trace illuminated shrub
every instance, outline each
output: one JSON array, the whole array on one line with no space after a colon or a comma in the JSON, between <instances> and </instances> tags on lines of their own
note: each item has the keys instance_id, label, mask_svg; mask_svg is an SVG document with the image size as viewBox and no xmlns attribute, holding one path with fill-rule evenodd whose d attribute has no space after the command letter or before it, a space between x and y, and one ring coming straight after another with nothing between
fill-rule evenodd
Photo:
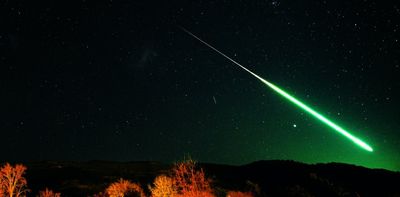
<instances>
[{"instance_id":1,"label":"illuminated shrub","mask_svg":"<svg viewBox=\"0 0 400 197\"><path fill-rule=\"evenodd\" d=\"M142 188L138 184L130 182L129 180L125 180L121 178L120 180L116 182L111 184L106 190L106 194L110 197L127 197L129 196L145 197L145 195Z\"/></svg>"},{"instance_id":2,"label":"illuminated shrub","mask_svg":"<svg viewBox=\"0 0 400 197\"><path fill-rule=\"evenodd\" d=\"M61 197L61 194L59 193L54 193L51 189L50 191L47 187L45 190L39 192L39 196L37 197Z\"/></svg>"},{"instance_id":3,"label":"illuminated shrub","mask_svg":"<svg viewBox=\"0 0 400 197\"><path fill-rule=\"evenodd\" d=\"M151 196L154 197L173 197L178 195L178 193L176 187L174 186L174 182L172 178L169 177L164 175L159 175L161 176L156 177L153 184L154 185L153 187L149 186L149 188L151 192Z\"/></svg>"},{"instance_id":4,"label":"illuminated shrub","mask_svg":"<svg viewBox=\"0 0 400 197\"><path fill-rule=\"evenodd\" d=\"M176 164L175 165L172 170L171 176L162 175L156 178L153 184L153 187L149 187L152 195L152 197L209 197L213 197L215 196L210 185L210 180L206 179L204 171L200 168L198 169L195 161L190 159Z\"/></svg>"},{"instance_id":5,"label":"illuminated shrub","mask_svg":"<svg viewBox=\"0 0 400 197\"><path fill-rule=\"evenodd\" d=\"M210 180L206 178L203 169L198 169L195 161L191 159L185 161L175 164L175 165L172 171L173 173L173 177L174 184L179 194L186 197L210 197L214 196L212 190L210 183Z\"/></svg>"},{"instance_id":6,"label":"illuminated shrub","mask_svg":"<svg viewBox=\"0 0 400 197\"><path fill-rule=\"evenodd\" d=\"M27 180L23 177L27 168L23 165L22 164L18 164L14 167L7 163L0 169L0 195L2 196L17 197L24 197L29 190L27 188Z\"/></svg>"},{"instance_id":7,"label":"illuminated shrub","mask_svg":"<svg viewBox=\"0 0 400 197\"><path fill-rule=\"evenodd\" d=\"M253 194L251 192L247 192L233 191L229 191L226 196L227 197L253 197Z\"/></svg>"}]
</instances>

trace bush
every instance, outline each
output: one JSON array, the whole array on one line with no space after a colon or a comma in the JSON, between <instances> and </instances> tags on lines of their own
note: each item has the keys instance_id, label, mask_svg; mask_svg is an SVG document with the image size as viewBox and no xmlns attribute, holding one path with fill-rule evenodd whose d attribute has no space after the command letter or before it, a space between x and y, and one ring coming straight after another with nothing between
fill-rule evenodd
<instances>
[{"instance_id":1,"label":"bush","mask_svg":"<svg viewBox=\"0 0 400 197\"><path fill-rule=\"evenodd\" d=\"M149 188L151 192L151 196L154 197L170 197L177 196L178 194L178 192L175 186L174 187L174 182L172 178L169 177L164 175L159 175L161 176L156 177L153 184L154 184L154 187L149 186Z\"/></svg>"},{"instance_id":2,"label":"bush","mask_svg":"<svg viewBox=\"0 0 400 197\"><path fill-rule=\"evenodd\" d=\"M61 194L59 193L54 193L51 189L50 191L47 187L45 190L39 192L39 196L37 197L61 197Z\"/></svg>"},{"instance_id":3,"label":"bush","mask_svg":"<svg viewBox=\"0 0 400 197\"><path fill-rule=\"evenodd\" d=\"M119 197L134 196L145 197L145 195L142 188L138 184L130 182L129 180L125 180L121 178L120 180L116 182L111 184L106 190L106 194L110 197Z\"/></svg>"},{"instance_id":4,"label":"bush","mask_svg":"<svg viewBox=\"0 0 400 197\"><path fill-rule=\"evenodd\" d=\"M172 174L170 177L163 175L156 177L154 183L154 187L149 187L151 191L153 197L210 197L214 197L214 195L211 187L210 180L205 177L205 173L202 169L198 169L195 161L190 159L176 164L175 165L172 170Z\"/></svg>"}]
</instances>

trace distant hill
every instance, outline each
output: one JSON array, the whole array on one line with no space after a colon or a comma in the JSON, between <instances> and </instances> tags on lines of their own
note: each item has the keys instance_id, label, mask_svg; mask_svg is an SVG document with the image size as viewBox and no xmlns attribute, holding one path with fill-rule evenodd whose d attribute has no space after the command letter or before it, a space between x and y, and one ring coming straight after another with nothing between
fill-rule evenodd
<instances>
[{"instance_id":1,"label":"distant hill","mask_svg":"<svg viewBox=\"0 0 400 197\"><path fill-rule=\"evenodd\" d=\"M400 196L400 173L379 169L371 169L347 164L335 163L311 165L292 161L270 160L272 161L259 161L241 166L201 163L200 165L208 176L213 180L213 186L217 192L228 189L233 190L252 191L257 192L259 196L322 196L326 197L333 196ZM26 176L28 183L33 195L38 191L47 187L62 193L62 196L86 196L98 193L104 190L108 184L120 178L129 179L140 184L146 189L156 176L168 172L172 165L156 162L118 162L100 161L78 162L56 161L45 161L41 162L24 163L28 168Z\"/></svg>"}]
</instances>

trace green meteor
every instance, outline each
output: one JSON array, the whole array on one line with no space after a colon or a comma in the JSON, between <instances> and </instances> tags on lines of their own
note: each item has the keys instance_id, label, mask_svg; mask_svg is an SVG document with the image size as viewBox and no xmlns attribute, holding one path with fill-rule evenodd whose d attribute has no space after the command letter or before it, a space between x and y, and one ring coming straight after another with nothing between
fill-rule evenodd
<instances>
[{"instance_id":1,"label":"green meteor","mask_svg":"<svg viewBox=\"0 0 400 197\"><path fill-rule=\"evenodd\" d=\"M232 62L246 71L258 79L276 92L280 95L288 100L311 115L330 127L347 138L360 147L370 152L373 151L372 147L347 131L333 122L314 110L303 103L283 90L272 83L264 79L251 71L234 60L218 50L195 35L189 31L182 27L180 27L183 31L201 42Z\"/></svg>"}]
</instances>

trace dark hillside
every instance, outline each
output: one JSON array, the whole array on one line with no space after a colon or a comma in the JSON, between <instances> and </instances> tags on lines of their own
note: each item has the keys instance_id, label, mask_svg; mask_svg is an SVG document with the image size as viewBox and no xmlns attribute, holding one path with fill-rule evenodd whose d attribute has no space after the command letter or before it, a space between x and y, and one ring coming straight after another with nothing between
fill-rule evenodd
<instances>
[{"instance_id":1,"label":"dark hillside","mask_svg":"<svg viewBox=\"0 0 400 197\"><path fill-rule=\"evenodd\" d=\"M292 161L271 160L273 161L259 161L241 166L236 166L216 164L200 164L206 173L213 181L214 188L218 191L237 190L258 192L260 196L382 196L400 196L400 190L398 183L400 183L400 173L379 169L370 169L352 165L336 163L310 165ZM28 185L33 194L42 189L48 187L63 194L63 196L85 196L97 193L104 190L108 184L120 178L128 179L140 183L145 189L157 175L168 172L170 165L156 162L111 162L105 161L71 162L48 161L44 162L26 163L28 169L27 173Z\"/></svg>"}]
</instances>

